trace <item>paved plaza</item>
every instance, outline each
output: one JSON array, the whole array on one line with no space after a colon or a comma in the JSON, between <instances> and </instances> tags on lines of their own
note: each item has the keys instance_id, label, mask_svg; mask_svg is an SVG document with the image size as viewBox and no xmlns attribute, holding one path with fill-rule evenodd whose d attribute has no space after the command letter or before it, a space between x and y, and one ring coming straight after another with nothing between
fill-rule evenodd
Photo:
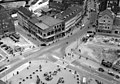
<instances>
[{"instance_id":1,"label":"paved plaza","mask_svg":"<svg viewBox=\"0 0 120 84\"><path fill-rule=\"evenodd\" d=\"M39 82L41 84L62 84L60 83L69 84L80 84L80 81L81 79L77 72L66 68L64 68L49 61L45 60L40 60L38 61L33 61L29 62L30 65L26 68L20 72L17 72L17 74L12 74L15 75L8 80L8 81L12 83L13 84L38 84L35 82Z\"/></svg>"}]
</instances>

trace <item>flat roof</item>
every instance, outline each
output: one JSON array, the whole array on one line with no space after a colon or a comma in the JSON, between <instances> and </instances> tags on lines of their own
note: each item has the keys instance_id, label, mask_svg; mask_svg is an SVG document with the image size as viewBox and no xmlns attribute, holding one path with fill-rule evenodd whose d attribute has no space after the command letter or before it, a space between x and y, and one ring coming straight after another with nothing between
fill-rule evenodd
<instances>
[{"instance_id":1,"label":"flat roof","mask_svg":"<svg viewBox=\"0 0 120 84\"><path fill-rule=\"evenodd\" d=\"M47 29L52 26L62 22L62 20L56 19L49 16L45 16L47 15L39 17L34 17L30 19L30 23L31 22L40 28L44 30Z\"/></svg>"},{"instance_id":2,"label":"flat roof","mask_svg":"<svg viewBox=\"0 0 120 84\"><path fill-rule=\"evenodd\" d=\"M35 22L35 25L44 30L49 28L49 26L43 23L41 23L37 22L36 24Z\"/></svg>"},{"instance_id":3,"label":"flat roof","mask_svg":"<svg viewBox=\"0 0 120 84\"><path fill-rule=\"evenodd\" d=\"M63 20L57 19L55 19L55 18L54 18L46 15L42 16L38 18L37 19L42 21L43 23L49 26L52 26L57 24L63 22Z\"/></svg>"}]
</instances>

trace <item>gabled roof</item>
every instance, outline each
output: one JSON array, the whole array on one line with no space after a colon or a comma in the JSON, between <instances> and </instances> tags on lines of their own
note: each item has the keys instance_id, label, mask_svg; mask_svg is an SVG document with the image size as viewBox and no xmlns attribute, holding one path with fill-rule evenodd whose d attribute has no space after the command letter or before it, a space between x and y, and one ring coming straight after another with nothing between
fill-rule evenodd
<instances>
[{"instance_id":1,"label":"gabled roof","mask_svg":"<svg viewBox=\"0 0 120 84\"><path fill-rule=\"evenodd\" d=\"M30 17L31 17L33 13L26 8L21 6L22 7L18 8L18 11L22 12L25 16Z\"/></svg>"},{"instance_id":2,"label":"gabled roof","mask_svg":"<svg viewBox=\"0 0 120 84\"><path fill-rule=\"evenodd\" d=\"M100 12L99 16L102 16L107 15L112 19L114 19L113 13L114 14L111 10L107 9L105 10L101 12Z\"/></svg>"}]
</instances>

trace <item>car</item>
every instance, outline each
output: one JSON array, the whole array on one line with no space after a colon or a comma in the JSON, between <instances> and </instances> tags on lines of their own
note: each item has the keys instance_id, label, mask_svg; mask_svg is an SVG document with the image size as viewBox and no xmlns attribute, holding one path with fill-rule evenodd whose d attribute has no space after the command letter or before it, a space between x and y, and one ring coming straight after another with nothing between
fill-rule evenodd
<instances>
[{"instance_id":1,"label":"car","mask_svg":"<svg viewBox=\"0 0 120 84\"><path fill-rule=\"evenodd\" d=\"M2 42L0 42L0 45L4 43Z\"/></svg>"},{"instance_id":2,"label":"car","mask_svg":"<svg viewBox=\"0 0 120 84\"><path fill-rule=\"evenodd\" d=\"M104 72L104 69L103 68L99 68L98 71Z\"/></svg>"},{"instance_id":3,"label":"car","mask_svg":"<svg viewBox=\"0 0 120 84\"><path fill-rule=\"evenodd\" d=\"M116 75L112 72L108 72L109 75L114 76Z\"/></svg>"},{"instance_id":4,"label":"car","mask_svg":"<svg viewBox=\"0 0 120 84\"><path fill-rule=\"evenodd\" d=\"M120 76L118 75L114 76L118 79L120 78Z\"/></svg>"},{"instance_id":5,"label":"car","mask_svg":"<svg viewBox=\"0 0 120 84\"><path fill-rule=\"evenodd\" d=\"M41 44L41 46L46 46L46 44Z\"/></svg>"},{"instance_id":6,"label":"car","mask_svg":"<svg viewBox=\"0 0 120 84\"><path fill-rule=\"evenodd\" d=\"M4 44L0 46L2 47L1 48L8 46Z\"/></svg>"}]
</instances>

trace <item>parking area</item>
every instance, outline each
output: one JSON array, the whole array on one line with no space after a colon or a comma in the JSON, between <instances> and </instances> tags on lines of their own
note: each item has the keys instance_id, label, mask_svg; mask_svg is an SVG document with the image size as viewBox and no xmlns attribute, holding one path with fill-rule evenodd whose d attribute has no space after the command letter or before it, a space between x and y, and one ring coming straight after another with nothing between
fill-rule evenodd
<instances>
[{"instance_id":1,"label":"parking area","mask_svg":"<svg viewBox=\"0 0 120 84\"><path fill-rule=\"evenodd\" d=\"M0 42L0 47L2 51L6 53L8 57L13 56L20 55L34 49L35 48L37 47L33 44L33 43L29 41L24 37L20 34L19 33L15 33L13 34L12 34L1 39Z\"/></svg>"},{"instance_id":2,"label":"parking area","mask_svg":"<svg viewBox=\"0 0 120 84\"><path fill-rule=\"evenodd\" d=\"M13 84L81 84L80 81L81 80L79 74L77 72L67 68L62 68L62 67L51 62L47 60L44 60L36 61L35 60L28 63L31 64L26 68L20 72L19 73L19 69L16 75L15 73L14 76L9 79L10 80L7 80Z\"/></svg>"}]
</instances>

